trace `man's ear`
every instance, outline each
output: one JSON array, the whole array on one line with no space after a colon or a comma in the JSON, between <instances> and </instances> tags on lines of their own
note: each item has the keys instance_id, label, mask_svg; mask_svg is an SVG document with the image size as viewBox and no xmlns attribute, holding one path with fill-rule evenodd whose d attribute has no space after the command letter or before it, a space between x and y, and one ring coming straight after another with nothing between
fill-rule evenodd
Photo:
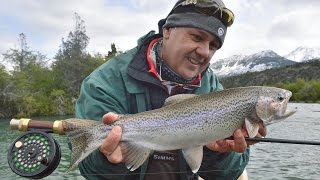
<instances>
[{"instance_id":1,"label":"man's ear","mask_svg":"<svg viewBox=\"0 0 320 180\"><path fill-rule=\"evenodd\" d=\"M168 38L169 38L171 30L171 28L163 28L163 38L167 39Z\"/></svg>"}]
</instances>

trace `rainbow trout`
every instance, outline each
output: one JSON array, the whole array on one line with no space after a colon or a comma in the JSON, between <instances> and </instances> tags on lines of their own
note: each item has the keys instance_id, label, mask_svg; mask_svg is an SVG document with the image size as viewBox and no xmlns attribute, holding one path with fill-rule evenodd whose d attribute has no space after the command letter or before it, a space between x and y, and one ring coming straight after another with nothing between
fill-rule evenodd
<instances>
[{"instance_id":1,"label":"rainbow trout","mask_svg":"<svg viewBox=\"0 0 320 180\"><path fill-rule=\"evenodd\" d=\"M122 126L123 132L120 144L124 159L123 163L132 171L140 167L153 151L161 151L181 149L188 164L193 172L197 172L201 165L203 154L203 146L207 144L211 141L224 139L230 137L236 129L245 126L250 137L256 136L261 121L266 125L280 121L292 115L295 111L286 112L287 105L292 93L288 90L272 87L255 86L251 87L236 88L200 95L188 94L176 95L168 98L162 108L135 114L121 115L118 120L111 125L107 125L100 122L87 120L71 119L64 120L65 131L70 140L72 147L72 157L70 169L75 168L80 162L101 145L104 139L113 126Z\"/></svg>"}]
</instances>

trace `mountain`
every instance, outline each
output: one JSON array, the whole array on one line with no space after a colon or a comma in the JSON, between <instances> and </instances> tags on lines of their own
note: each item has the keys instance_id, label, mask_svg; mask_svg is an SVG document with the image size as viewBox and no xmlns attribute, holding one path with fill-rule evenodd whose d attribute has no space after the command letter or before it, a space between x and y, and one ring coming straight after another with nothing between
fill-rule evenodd
<instances>
[{"instance_id":1,"label":"mountain","mask_svg":"<svg viewBox=\"0 0 320 180\"><path fill-rule=\"evenodd\" d=\"M274 51L268 50L264 51L261 51L261 52L250 55L236 55L223 59L217 60L219 61L214 62L210 65L211 69L215 72L215 74L221 77L232 76L245 73L247 72L251 72L262 71L267 69L283 67L297 63L295 62L287 59L277 54Z\"/></svg>"},{"instance_id":2,"label":"mountain","mask_svg":"<svg viewBox=\"0 0 320 180\"><path fill-rule=\"evenodd\" d=\"M318 48L317 48L299 47L297 48L288 54L284 56L284 57L288 59L296 62L300 62L307 61L313 59L320 58L320 49Z\"/></svg>"},{"instance_id":3,"label":"mountain","mask_svg":"<svg viewBox=\"0 0 320 180\"><path fill-rule=\"evenodd\" d=\"M320 58L316 59L299 63L293 65L280 68L268 69L263 71L257 72L250 72L239 75L221 78L220 80L224 87L225 88L239 87L250 86L274 85L278 83L285 83L297 81L298 79L302 79L306 81L314 80L316 81L320 81L320 75L319 71L320 67ZM309 86L310 91L313 90Z\"/></svg>"}]
</instances>

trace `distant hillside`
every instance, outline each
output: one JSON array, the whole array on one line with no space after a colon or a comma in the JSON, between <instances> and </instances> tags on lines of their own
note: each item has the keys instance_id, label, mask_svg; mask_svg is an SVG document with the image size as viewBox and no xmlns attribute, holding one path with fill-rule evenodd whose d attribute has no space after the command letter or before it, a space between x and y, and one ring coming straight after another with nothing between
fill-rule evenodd
<instances>
[{"instance_id":1,"label":"distant hillside","mask_svg":"<svg viewBox=\"0 0 320 180\"><path fill-rule=\"evenodd\" d=\"M210 68L214 71L216 75L222 78L239 75L248 72L258 72L263 71L267 69L280 68L295 64L296 63L320 58L320 48L302 47L298 47L285 56L278 55L277 53L271 50L265 50L249 55L235 55L222 59L215 60L211 63Z\"/></svg>"},{"instance_id":2,"label":"distant hillside","mask_svg":"<svg viewBox=\"0 0 320 180\"><path fill-rule=\"evenodd\" d=\"M284 67L290 65L292 65L296 63L295 61L292 61L281 56L270 50L266 50L254 54L245 56L243 55L235 55L228 58L218 60L213 62L210 67L219 77L227 77L234 76L248 72L257 72L262 71L268 69Z\"/></svg>"},{"instance_id":3,"label":"distant hillside","mask_svg":"<svg viewBox=\"0 0 320 180\"><path fill-rule=\"evenodd\" d=\"M302 62L317 58L319 58L320 56L320 50L319 48L301 47L297 47L297 48L288 54L284 56L286 58L293 61L298 62Z\"/></svg>"},{"instance_id":4,"label":"distant hillside","mask_svg":"<svg viewBox=\"0 0 320 180\"><path fill-rule=\"evenodd\" d=\"M307 81L310 80L320 80L320 59L315 59L309 61L298 63L288 66L280 68L269 69L264 71L258 72L250 72L236 76L221 78L220 80L225 88L237 87L248 86L273 85L280 82L292 82L298 79L303 79Z\"/></svg>"}]
</instances>

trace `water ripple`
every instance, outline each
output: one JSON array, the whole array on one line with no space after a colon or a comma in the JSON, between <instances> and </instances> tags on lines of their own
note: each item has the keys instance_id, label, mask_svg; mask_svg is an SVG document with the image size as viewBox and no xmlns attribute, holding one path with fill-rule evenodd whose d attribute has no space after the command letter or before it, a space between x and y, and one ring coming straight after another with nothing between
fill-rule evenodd
<instances>
[{"instance_id":1,"label":"water ripple","mask_svg":"<svg viewBox=\"0 0 320 180\"><path fill-rule=\"evenodd\" d=\"M263 143L258 143L251 147L251 155L249 164L247 168L249 179L280 180L311 180L319 179L320 175L320 158L319 154L320 150L320 146L297 145L289 144ZM299 108L298 109L297 113L283 122L272 125L268 127L268 137L273 138L288 139L307 140L320 141L320 113L314 111L320 111L320 104L303 104L293 103L288 106Z\"/></svg>"}]
</instances>

